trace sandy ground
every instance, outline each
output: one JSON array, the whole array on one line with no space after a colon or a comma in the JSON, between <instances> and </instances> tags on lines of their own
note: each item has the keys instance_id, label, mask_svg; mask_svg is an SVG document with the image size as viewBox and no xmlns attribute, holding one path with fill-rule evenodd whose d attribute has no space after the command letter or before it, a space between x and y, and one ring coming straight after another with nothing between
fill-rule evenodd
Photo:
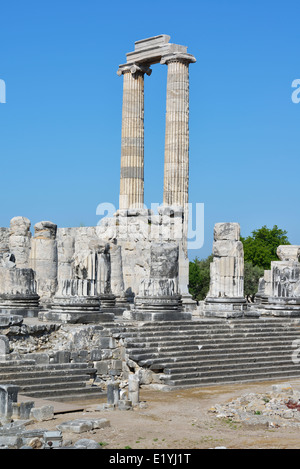
<instances>
[{"instance_id":1,"label":"sandy ground","mask_svg":"<svg viewBox=\"0 0 300 469\"><path fill-rule=\"evenodd\" d=\"M181 390L177 390L169 392L141 390L140 399L145 405L130 411L110 410L96 410L106 399L90 400L84 403L85 411L56 414L55 419L28 425L27 429L40 428L56 430L56 426L62 422L79 418L107 418L110 422L110 427L80 434L70 433L63 433L64 442L68 440L74 443L78 440L84 438L92 439L100 443L103 449L206 449L220 447L225 447L229 449L300 449L300 431L293 428L277 428L271 429L264 426L248 426L225 419L219 419L208 410L216 404L227 402L246 392L260 393L269 391L272 385L285 381L229 385ZM287 381L297 389L300 389L300 379Z\"/></svg>"}]
</instances>

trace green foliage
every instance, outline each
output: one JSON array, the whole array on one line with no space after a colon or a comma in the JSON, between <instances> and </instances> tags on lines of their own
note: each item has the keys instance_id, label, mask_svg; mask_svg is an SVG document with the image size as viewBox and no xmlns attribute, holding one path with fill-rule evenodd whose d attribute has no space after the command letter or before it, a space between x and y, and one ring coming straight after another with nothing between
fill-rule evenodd
<instances>
[{"instance_id":1,"label":"green foliage","mask_svg":"<svg viewBox=\"0 0 300 469\"><path fill-rule=\"evenodd\" d=\"M213 256L211 254L207 259L200 260L196 257L193 261L189 263L189 291L193 298L195 300L199 301L204 300L207 295L209 289L210 275L210 264L213 260Z\"/></svg>"},{"instance_id":2,"label":"green foliage","mask_svg":"<svg viewBox=\"0 0 300 469\"><path fill-rule=\"evenodd\" d=\"M244 294L247 298L252 297L257 293L258 289L259 280L264 274L264 270L263 268L258 266L253 266L252 262L245 262L244 267Z\"/></svg>"},{"instance_id":3,"label":"green foliage","mask_svg":"<svg viewBox=\"0 0 300 469\"><path fill-rule=\"evenodd\" d=\"M275 225L271 230L265 226L252 232L252 235L245 238L240 238L243 244L245 265L244 276L244 292L246 297L252 297L257 293L259 280L263 275L265 270L271 269L271 261L278 260L276 252L279 245L289 245L286 231L280 229ZM210 276L210 264L213 260L213 256L211 255L204 259L200 260L196 257L193 261L189 263L189 291L194 300L200 301L205 299L209 290Z\"/></svg>"},{"instance_id":4,"label":"green foliage","mask_svg":"<svg viewBox=\"0 0 300 469\"><path fill-rule=\"evenodd\" d=\"M270 269L271 261L279 260L276 254L277 247L280 245L289 245L290 243L288 240L286 231L279 229L277 225L270 229L265 226L252 232L252 235L245 238L241 237L244 249L244 256L245 262L251 262L255 266L261 267L265 270Z\"/></svg>"}]
</instances>

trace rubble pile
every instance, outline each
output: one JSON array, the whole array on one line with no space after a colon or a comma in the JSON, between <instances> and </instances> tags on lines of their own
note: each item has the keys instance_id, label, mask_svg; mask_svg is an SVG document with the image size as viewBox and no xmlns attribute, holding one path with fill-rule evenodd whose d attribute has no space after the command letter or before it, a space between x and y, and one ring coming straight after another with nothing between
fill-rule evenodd
<instances>
[{"instance_id":1,"label":"rubble pile","mask_svg":"<svg viewBox=\"0 0 300 469\"><path fill-rule=\"evenodd\" d=\"M245 394L225 404L217 404L209 410L215 414L217 418L229 419L235 422L241 423L245 425L262 425L269 428L290 427L300 428L300 390L294 388L288 383L278 384L272 386L269 392L260 394L250 393Z\"/></svg>"}]
</instances>

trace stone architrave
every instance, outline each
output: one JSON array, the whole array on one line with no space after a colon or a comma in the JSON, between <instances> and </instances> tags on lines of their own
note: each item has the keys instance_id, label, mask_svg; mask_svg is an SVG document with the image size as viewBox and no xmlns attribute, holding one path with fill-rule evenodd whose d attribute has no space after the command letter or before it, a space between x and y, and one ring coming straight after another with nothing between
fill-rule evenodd
<instances>
[{"instance_id":1,"label":"stone architrave","mask_svg":"<svg viewBox=\"0 0 300 469\"><path fill-rule=\"evenodd\" d=\"M246 308L246 301L244 297L244 259L243 246L240 240L240 227L238 223L217 223L214 228L213 257L213 261L210 266L210 288L204 304L204 316L215 316L226 317L243 315Z\"/></svg>"},{"instance_id":2,"label":"stone architrave","mask_svg":"<svg viewBox=\"0 0 300 469\"><path fill-rule=\"evenodd\" d=\"M19 216L11 219L10 223L9 236L9 251L14 255L17 268L29 268L29 262L31 243L30 220L24 217Z\"/></svg>"},{"instance_id":3,"label":"stone architrave","mask_svg":"<svg viewBox=\"0 0 300 469\"><path fill-rule=\"evenodd\" d=\"M52 299L56 292L57 286L57 279L58 261L56 235L57 229L57 225L49 221L41 221L34 226L35 233L31 243L31 247L30 264L36 275L37 289L37 293L39 294L42 304L46 305L51 303Z\"/></svg>"}]
</instances>

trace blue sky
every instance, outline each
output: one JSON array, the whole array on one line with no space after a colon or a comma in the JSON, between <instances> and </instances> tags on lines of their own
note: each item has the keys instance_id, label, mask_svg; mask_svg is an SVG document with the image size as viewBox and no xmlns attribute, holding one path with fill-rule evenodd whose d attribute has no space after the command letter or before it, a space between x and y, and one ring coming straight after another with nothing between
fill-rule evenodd
<instances>
[{"instance_id":1,"label":"blue sky","mask_svg":"<svg viewBox=\"0 0 300 469\"><path fill-rule=\"evenodd\" d=\"M0 226L8 226L11 218L18 215L29 217L33 225L40 220L50 220L62 226L96 225L99 219L95 212L99 203L108 202L118 206L120 163L122 94L122 79L116 75L118 65L126 61L126 53L132 51L136 40L160 34L169 34L173 43L186 45L198 61L190 66L190 200L191 204L204 203L205 208L203 248L189 252L190 259L207 257L211 253L213 227L216 222L235 221L240 223L243 237L265 224L272 229L274 224L287 231L291 243L300 245L299 205L300 104L292 103L292 81L300 77L299 40L299 22L300 4L296 1L233 0L139 1L62 0L24 1L11 0L1 4L0 55L0 78L6 82L6 104L0 104L1 207ZM167 66L155 65L151 77L145 77L145 204L162 203L166 84Z\"/></svg>"}]
</instances>

